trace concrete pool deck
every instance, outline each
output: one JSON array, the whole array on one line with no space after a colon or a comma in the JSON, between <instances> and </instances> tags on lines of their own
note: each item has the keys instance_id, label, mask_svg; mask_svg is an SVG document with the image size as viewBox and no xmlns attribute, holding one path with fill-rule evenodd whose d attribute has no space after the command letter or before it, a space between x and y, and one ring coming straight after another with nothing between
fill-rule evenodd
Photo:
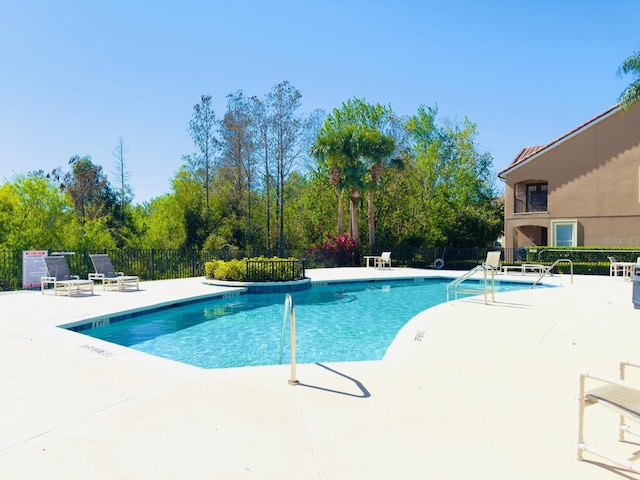
<instances>
[{"instance_id":1,"label":"concrete pool deck","mask_svg":"<svg viewBox=\"0 0 640 480\"><path fill-rule=\"evenodd\" d=\"M584 462L576 462L577 388L579 371L587 369L616 376L618 359L639 359L640 311L633 308L632 283L607 277L575 276L573 285L566 274L544 279L562 288L527 290L496 294L496 302L486 305L476 296L431 308L412 319L400 332L382 361L297 365L298 386L289 386L289 365L205 370L152 356L61 329L55 326L120 311L225 291L193 279L141 283L140 291L104 292L98 288L95 295L70 298L32 291L0 294L0 478L5 479L396 479L503 479L578 478L583 479L640 478L586 453ZM616 414L587 409L586 439L607 448L624 452L640 448L637 444L618 444ZM384 270L352 268L307 271L314 281L354 278L457 275L461 272L398 269ZM505 279L522 280L521 275L501 275Z\"/></svg>"}]
</instances>

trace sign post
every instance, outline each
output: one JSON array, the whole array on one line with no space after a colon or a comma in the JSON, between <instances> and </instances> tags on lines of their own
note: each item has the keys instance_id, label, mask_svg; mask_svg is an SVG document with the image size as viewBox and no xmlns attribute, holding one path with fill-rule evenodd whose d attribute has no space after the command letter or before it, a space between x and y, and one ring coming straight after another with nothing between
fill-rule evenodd
<instances>
[{"instance_id":1,"label":"sign post","mask_svg":"<svg viewBox=\"0 0 640 480\"><path fill-rule=\"evenodd\" d=\"M37 251L23 251L23 289L34 289L41 288L41 277L47 276L47 271L44 259L48 254L48 250L39 250Z\"/></svg>"}]
</instances>

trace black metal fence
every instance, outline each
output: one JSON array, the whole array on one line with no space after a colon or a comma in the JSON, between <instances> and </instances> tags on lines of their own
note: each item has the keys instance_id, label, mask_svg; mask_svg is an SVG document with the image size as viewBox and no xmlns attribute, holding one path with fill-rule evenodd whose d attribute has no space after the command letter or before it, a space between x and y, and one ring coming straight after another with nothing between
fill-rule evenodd
<instances>
[{"instance_id":1,"label":"black metal fence","mask_svg":"<svg viewBox=\"0 0 640 480\"><path fill-rule=\"evenodd\" d=\"M260 256L271 257L276 255L276 251L257 250L245 251L229 247L215 250L205 250L191 249L171 250L157 249L85 250L73 252L67 252L66 258L71 274L78 275L82 278L87 278L89 273L94 271L89 255L96 253L105 253L109 254L115 270L139 276L142 281L197 277L205 275L205 263L214 259L225 260L247 258ZM0 291L15 290L22 289L23 273L22 251L0 251ZM290 257L304 258L304 251L290 251L285 253Z\"/></svg>"},{"instance_id":2,"label":"black metal fence","mask_svg":"<svg viewBox=\"0 0 640 480\"><path fill-rule=\"evenodd\" d=\"M538 247L537 249L469 248L385 247L366 254L378 255L383 251L392 251L391 259L393 267L433 268L437 260L442 260L444 270L468 270L484 261L489 250L501 250L501 260L506 264L537 263L550 264L558 258L570 258L574 264L574 274L585 274L608 275L610 262L608 256L615 256L618 261L635 261L640 255L640 250L555 249L551 247ZM116 271L138 275L141 280L159 280L205 276L204 266L206 262L216 259L225 260L263 256L267 257L276 255L276 251L244 251L232 248L224 248L216 250L198 250L194 249L172 250L150 249L100 250L77 251L67 256L70 272L86 279L93 268L89 255L93 253L108 253ZM0 290L18 290L22 288L22 251L0 251ZM286 251L284 257L305 259L306 251ZM326 266L316 262L307 261L306 268L316 268ZM300 274L292 264L284 268L291 268L294 276ZM362 258L360 263L353 266L364 266Z\"/></svg>"},{"instance_id":3,"label":"black metal fence","mask_svg":"<svg viewBox=\"0 0 640 480\"><path fill-rule=\"evenodd\" d=\"M258 260L248 260L246 267L246 280L249 282L272 281L293 281L305 278L305 260L285 259L262 259Z\"/></svg>"}]
</instances>

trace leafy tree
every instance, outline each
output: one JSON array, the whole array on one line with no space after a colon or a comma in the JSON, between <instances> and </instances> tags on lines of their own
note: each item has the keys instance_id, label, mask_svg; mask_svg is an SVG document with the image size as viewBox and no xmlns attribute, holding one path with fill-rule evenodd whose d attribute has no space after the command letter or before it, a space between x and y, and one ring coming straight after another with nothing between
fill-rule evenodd
<instances>
[{"instance_id":1,"label":"leafy tree","mask_svg":"<svg viewBox=\"0 0 640 480\"><path fill-rule=\"evenodd\" d=\"M318 170L313 170L306 175L307 180L304 188L297 197L292 197L294 202L298 204L297 211L300 212L299 219L296 223L301 225L303 236L301 240L304 246L321 243L325 237L326 233L334 231L335 219L335 187L330 184L328 175Z\"/></svg>"},{"instance_id":2,"label":"leafy tree","mask_svg":"<svg viewBox=\"0 0 640 480\"><path fill-rule=\"evenodd\" d=\"M629 86L627 86L620 96L619 100L623 108L628 110L633 103L640 99L640 51L637 51L623 61L617 72L620 77L630 74L633 76L634 80Z\"/></svg>"},{"instance_id":3,"label":"leafy tree","mask_svg":"<svg viewBox=\"0 0 640 480\"><path fill-rule=\"evenodd\" d=\"M178 208L175 213L180 212L180 221L183 225L185 237L183 247L192 248L199 248L210 233L208 226L213 214L210 205L206 205L206 190L199 188L201 180L205 176L201 163L192 156L183 156L184 162L172 181L173 196Z\"/></svg>"},{"instance_id":4,"label":"leafy tree","mask_svg":"<svg viewBox=\"0 0 640 480\"><path fill-rule=\"evenodd\" d=\"M456 248L482 246L490 245L500 234L503 226L503 217L498 216L503 212L498 207L489 204L484 206L476 205L467 206L455 212L453 221L446 225L444 232L448 239L448 246Z\"/></svg>"},{"instance_id":5,"label":"leafy tree","mask_svg":"<svg viewBox=\"0 0 640 480\"><path fill-rule=\"evenodd\" d=\"M417 114L407 120L407 127L411 140L411 152L415 159L419 182L419 195L422 215L420 220L427 235L427 242L432 245L446 244L451 240L447 234L448 225L454 222L458 211L472 205L489 206L494 194L491 170L492 159L488 154L479 152L475 146L476 126L466 119L461 125L446 121L441 125L436 124L437 108L427 108L420 106Z\"/></svg>"},{"instance_id":6,"label":"leafy tree","mask_svg":"<svg viewBox=\"0 0 640 480\"><path fill-rule=\"evenodd\" d=\"M88 219L84 224L80 225L79 223L75 222L68 226L64 245L59 246L70 250L101 249L112 249L118 246L110 231L109 224L110 218L106 216Z\"/></svg>"},{"instance_id":7,"label":"leafy tree","mask_svg":"<svg viewBox=\"0 0 640 480\"><path fill-rule=\"evenodd\" d=\"M53 246L67 249L70 236L70 230L76 223L70 196L58 188L52 180L39 173L33 173L28 175L18 175L0 187L0 242L3 249L12 250L49 248Z\"/></svg>"},{"instance_id":8,"label":"leafy tree","mask_svg":"<svg viewBox=\"0 0 640 480\"><path fill-rule=\"evenodd\" d=\"M424 210L421 197L422 193L420 186L422 179L413 159L408 159L404 164L402 169L390 169L381 180L376 195L376 201L377 213L376 218L377 242L386 245L394 245L410 247L419 247L428 244L426 226L424 220Z\"/></svg>"},{"instance_id":9,"label":"leafy tree","mask_svg":"<svg viewBox=\"0 0 640 480\"><path fill-rule=\"evenodd\" d=\"M60 187L71 196L80 224L84 225L88 220L93 220L102 216L112 215L115 204L115 196L101 166L93 164L89 156L80 157L76 155L71 157L68 163L72 166L72 170L61 177L57 176L55 178L60 180Z\"/></svg>"},{"instance_id":10,"label":"leafy tree","mask_svg":"<svg viewBox=\"0 0 640 480\"><path fill-rule=\"evenodd\" d=\"M142 225L138 228L143 232L141 244L138 247L146 248L169 249L179 249L184 247L186 239L186 232L183 209L175 195L167 194L155 198L147 205L145 215L140 215L138 222ZM137 216L144 213L138 210L133 214Z\"/></svg>"}]
</instances>

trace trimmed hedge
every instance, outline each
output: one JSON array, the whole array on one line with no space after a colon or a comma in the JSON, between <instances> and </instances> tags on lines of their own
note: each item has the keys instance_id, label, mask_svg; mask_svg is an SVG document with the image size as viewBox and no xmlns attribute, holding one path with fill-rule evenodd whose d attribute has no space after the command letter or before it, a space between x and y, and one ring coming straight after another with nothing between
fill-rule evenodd
<instances>
[{"instance_id":1,"label":"trimmed hedge","mask_svg":"<svg viewBox=\"0 0 640 480\"><path fill-rule=\"evenodd\" d=\"M252 258L236 259L227 261L221 260L215 260L205 263L205 277L228 281L249 282L278 282L304 279L304 261L293 258L283 258L275 257L271 258L257 257Z\"/></svg>"}]
</instances>

